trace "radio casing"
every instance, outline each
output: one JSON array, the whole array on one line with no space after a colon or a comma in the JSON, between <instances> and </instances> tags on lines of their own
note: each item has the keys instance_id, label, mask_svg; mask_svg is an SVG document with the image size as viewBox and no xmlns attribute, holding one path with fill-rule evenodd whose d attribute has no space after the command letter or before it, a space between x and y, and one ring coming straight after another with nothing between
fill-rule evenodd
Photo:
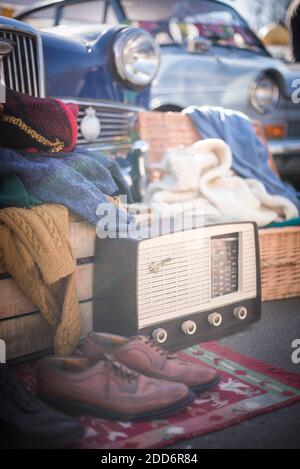
<instances>
[{"instance_id":1,"label":"radio casing","mask_svg":"<svg viewBox=\"0 0 300 469\"><path fill-rule=\"evenodd\" d=\"M184 231L175 231L170 234L163 234L145 239L141 236L115 239L97 239L94 272L94 331L123 335L128 337L139 334L152 336L155 331L163 329L167 334L167 340L161 344L170 350L179 350L200 342L216 339L237 332L260 319L261 311L261 294L259 244L257 225L253 222L216 222L207 220L204 226ZM212 239L218 238L225 239L231 235L238 236L238 272L237 291L225 295L212 298L212 261L211 257ZM196 331L190 336L181 329L186 321L192 321L196 326ZM222 323L217 327L212 325L208 319L215 313L222 315ZM237 319L234 313L240 307L246 308L247 316L244 320Z\"/></svg>"}]
</instances>

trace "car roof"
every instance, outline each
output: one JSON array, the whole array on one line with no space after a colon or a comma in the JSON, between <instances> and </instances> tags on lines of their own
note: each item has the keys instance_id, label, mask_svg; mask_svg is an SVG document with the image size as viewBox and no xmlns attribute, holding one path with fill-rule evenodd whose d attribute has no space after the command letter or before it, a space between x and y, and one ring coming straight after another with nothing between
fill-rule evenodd
<instances>
[{"instance_id":1,"label":"car roof","mask_svg":"<svg viewBox=\"0 0 300 469\"><path fill-rule=\"evenodd\" d=\"M35 13L48 7L54 6L56 5L58 9L60 6L84 3L88 1L98 1L96 0L41 0L22 10L17 13L13 18L21 21L27 16L33 13ZM269 54L265 47L258 37L256 33L252 31L249 25L246 20L234 7L229 4L222 1L216 0L204 0L215 4L221 5L233 11L238 15L240 19L249 30L254 34L261 45L261 49L262 47L269 56ZM121 4L120 0L105 0L110 2L114 9L117 18L119 23L125 23L127 20L126 14ZM58 24L54 25L57 26Z\"/></svg>"},{"instance_id":2,"label":"car roof","mask_svg":"<svg viewBox=\"0 0 300 469\"><path fill-rule=\"evenodd\" d=\"M64 5L70 5L74 4L83 3L87 1L92 1L90 0L43 0L35 3L17 12L15 16L16 19L20 20L34 12L37 12L44 9L48 7L54 6L56 5L58 7ZM115 8L119 9L118 16L118 20L121 21L125 19L125 14L118 1L119 0L110 0L111 3L114 3Z\"/></svg>"},{"instance_id":3,"label":"car roof","mask_svg":"<svg viewBox=\"0 0 300 469\"><path fill-rule=\"evenodd\" d=\"M15 16L16 19L20 20L24 17L27 16L33 12L36 12L45 8L56 5L59 7L61 5L69 5L81 3L85 3L87 1L92 1L90 0L42 0L34 3L30 6L25 8L18 12ZM118 18L121 21L126 19L125 12L120 4L119 0L109 0L115 7L119 8L119 12L122 16ZM232 10L234 10L240 17L240 15L234 7L224 2L217 0L205 0L214 3L223 5ZM242 18L245 23L246 23L246 19ZM96 1L98 0L93 0Z\"/></svg>"}]
</instances>

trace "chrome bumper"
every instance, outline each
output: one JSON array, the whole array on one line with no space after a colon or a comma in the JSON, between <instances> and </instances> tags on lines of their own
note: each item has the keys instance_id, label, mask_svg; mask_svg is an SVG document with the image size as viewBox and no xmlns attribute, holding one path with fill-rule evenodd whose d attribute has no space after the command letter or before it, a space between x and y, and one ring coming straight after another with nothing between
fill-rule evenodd
<instances>
[{"instance_id":1,"label":"chrome bumper","mask_svg":"<svg viewBox=\"0 0 300 469\"><path fill-rule=\"evenodd\" d=\"M299 154L299 158L300 156L300 139L298 140L272 140L268 141L268 145L270 150L273 155L297 154Z\"/></svg>"}]
</instances>

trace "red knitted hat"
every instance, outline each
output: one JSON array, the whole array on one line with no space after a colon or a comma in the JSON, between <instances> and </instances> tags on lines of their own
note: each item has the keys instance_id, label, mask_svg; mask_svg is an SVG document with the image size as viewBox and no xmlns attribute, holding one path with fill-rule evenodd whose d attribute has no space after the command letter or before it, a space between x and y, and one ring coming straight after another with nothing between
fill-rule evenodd
<instances>
[{"instance_id":1,"label":"red knitted hat","mask_svg":"<svg viewBox=\"0 0 300 469\"><path fill-rule=\"evenodd\" d=\"M39 151L52 153L72 151L76 144L78 129L76 118L79 112L78 106L72 103L66 104L59 100L48 98L37 98L7 89L6 92L6 103L1 105L0 118L0 146L8 148L37 152Z\"/></svg>"}]
</instances>

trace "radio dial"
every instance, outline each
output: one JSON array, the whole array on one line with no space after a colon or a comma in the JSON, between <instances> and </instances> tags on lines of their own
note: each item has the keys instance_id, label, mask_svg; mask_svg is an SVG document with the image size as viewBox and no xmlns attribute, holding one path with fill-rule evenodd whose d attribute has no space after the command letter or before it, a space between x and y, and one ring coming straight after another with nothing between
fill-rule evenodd
<instances>
[{"instance_id":1,"label":"radio dial","mask_svg":"<svg viewBox=\"0 0 300 469\"><path fill-rule=\"evenodd\" d=\"M161 344L165 343L167 339L168 335L166 330L162 328L157 328L159 329L154 330L152 334L153 339L158 343Z\"/></svg>"},{"instance_id":2,"label":"radio dial","mask_svg":"<svg viewBox=\"0 0 300 469\"><path fill-rule=\"evenodd\" d=\"M247 308L242 306L235 308L233 313L235 318L239 320L243 321L247 318L248 314Z\"/></svg>"},{"instance_id":3,"label":"radio dial","mask_svg":"<svg viewBox=\"0 0 300 469\"><path fill-rule=\"evenodd\" d=\"M187 335L193 335L196 333L197 327L196 323L194 321L188 320L190 321L185 321L181 326L182 331Z\"/></svg>"},{"instance_id":4,"label":"radio dial","mask_svg":"<svg viewBox=\"0 0 300 469\"><path fill-rule=\"evenodd\" d=\"M221 326L223 319L221 314L219 313L213 313L208 316L208 321L213 327L217 327Z\"/></svg>"}]
</instances>

